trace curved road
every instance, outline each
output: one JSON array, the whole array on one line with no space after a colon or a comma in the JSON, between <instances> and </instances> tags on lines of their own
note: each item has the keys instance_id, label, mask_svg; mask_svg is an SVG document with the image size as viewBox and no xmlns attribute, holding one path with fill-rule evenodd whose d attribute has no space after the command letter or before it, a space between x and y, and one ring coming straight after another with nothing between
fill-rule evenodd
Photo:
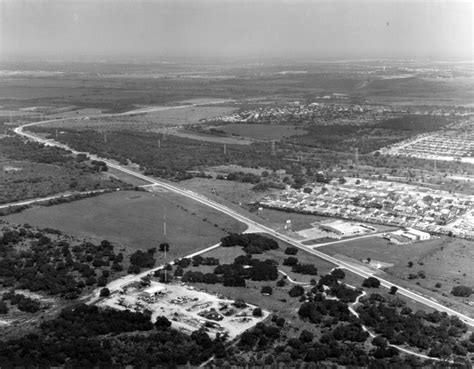
<instances>
[{"instance_id":1,"label":"curved road","mask_svg":"<svg viewBox=\"0 0 474 369\"><path fill-rule=\"evenodd\" d=\"M77 120L77 117L49 120L30 123L22 125L14 129L15 133L31 140L42 143L46 145L59 147L70 151L76 154L82 153L88 155L91 159L103 161L110 167L150 183L164 188L175 193L185 196L226 214L247 225L252 231L257 232L266 233L280 240L290 244L336 265L364 278L372 276L372 273L365 271L342 260L338 259L306 246L295 240L253 220L227 207L205 197L189 190L182 189L176 186L136 172L107 159L101 158L93 154L80 152L51 139L45 139L37 136L30 132L25 132L23 128L49 123L70 120ZM398 289L398 293L441 312L445 312L451 315L456 315L467 324L474 327L474 319L419 294L385 280L377 277L380 281L382 286L388 288L395 285ZM198 105L192 105L143 109L117 114L106 114L91 116L91 118L98 117L109 117L142 114L152 111L161 111L169 109L174 109Z\"/></svg>"}]
</instances>

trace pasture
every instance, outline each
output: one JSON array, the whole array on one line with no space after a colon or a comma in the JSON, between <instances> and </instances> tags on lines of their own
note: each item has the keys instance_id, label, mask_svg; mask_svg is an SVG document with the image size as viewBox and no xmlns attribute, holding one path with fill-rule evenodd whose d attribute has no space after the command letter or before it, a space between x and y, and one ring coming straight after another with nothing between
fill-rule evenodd
<instances>
[{"instance_id":1,"label":"pasture","mask_svg":"<svg viewBox=\"0 0 474 369\"><path fill-rule=\"evenodd\" d=\"M16 214L5 217L8 222L21 224L26 223L43 228L47 227L57 229L74 236L92 240L96 242L105 239L116 244L128 254L138 249L144 250L154 247L158 247L161 242L169 242L170 250L165 261L161 253L157 253L158 258L157 265L217 243L228 232L242 232L246 227L237 221L195 201L167 192L153 193L138 191L120 191L69 203L48 207L38 207L27 210L20 214ZM166 235L165 231L164 222L166 222Z\"/></svg>"}]
</instances>

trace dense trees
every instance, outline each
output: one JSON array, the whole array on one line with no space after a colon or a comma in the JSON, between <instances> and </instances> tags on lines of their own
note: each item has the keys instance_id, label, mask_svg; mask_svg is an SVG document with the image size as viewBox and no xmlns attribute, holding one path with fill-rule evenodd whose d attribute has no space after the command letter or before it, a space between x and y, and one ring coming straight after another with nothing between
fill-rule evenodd
<instances>
[{"instance_id":1,"label":"dense trees","mask_svg":"<svg viewBox=\"0 0 474 369\"><path fill-rule=\"evenodd\" d=\"M189 364L196 366L209 359L219 348L222 356L222 339L211 340L204 331L196 331L190 336L184 334L170 328L170 323L165 317L159 317L154 325L150 320L150 317L141 313L104 309L81 304L71 309L64 309L57 318L43 323L38 333L3 342L0 346L0 367L57 367L66 365L70 367L100 367L127 366L173 367ZM130 332L126 336L120 333ZM139 334L146 331L147 335Z\"/></svg>"},{"instance_id":2,"label":"dense trees","mask_svg":"<svg viewBox=\"0 0 474 369\"><path fill-rule=\"evenodd\" d=\"M461 341L459 348L457 341L467 330L467 326L458 318L454 316L450 317L445 313L436 312L428 313L421 311L415 313L399 304L396 297L389 301L378 298L362 300L362 305L358 307L358 310L362 323L369 327L392 344L400 345L407 344L418 348L425 351L429 350L428 355L436 357L443 357L451 354L453 349L461 352L471 345L466 341ZM382 357L383 352L379 350L377 356ZM474 352L474 345L471 350ZM386 352L383 354L390 354Z\"/></svg>"},{"instance_id":3,"label":"dense trees","mask_svg":"<svg viewBox=\"0 0 474 369\"><path fill-rule=\"evenodd\" d=\"M4 230L1 244L3 244L2 255L0 259L0 280L4 285L34 291L43 291L51 295L59 295L68 299L76 299L85 287L94 285L105 286L110 275L121 268L122 254L115 254L113 245L104 240L101 244L95 245L89 242L79 242L53 229L37 230L30 227L19 227L15 228L7 226ZM15 244L22 244L21 252L17 252L13 246Z\"/></svg>"},{"instance_id":4,"label":"dense trees","mask_svg":"<svg viewBox=\"0 0 474 369\"><path fill-rule=\"evenodd\" d=\"M244 251L251 254L260 254L264 252L264 251L276 249L279 247L277 242L273 239L263 235L252 233L247 234L231 234L221 239L221 244L223 247L238 246L242 246Z\"/></svg>"}]
</instances>

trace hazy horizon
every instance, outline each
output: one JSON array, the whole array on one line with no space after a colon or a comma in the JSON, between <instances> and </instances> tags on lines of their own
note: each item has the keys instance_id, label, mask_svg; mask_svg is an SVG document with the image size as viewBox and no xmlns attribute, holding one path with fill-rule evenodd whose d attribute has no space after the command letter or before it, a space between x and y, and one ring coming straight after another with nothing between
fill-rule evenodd
<instances>
[{"instance_id":1,"label":"hazy horizon","mask_svg":"<svg viewBox=\"0 0 474 369\"><path fill-rule=\"evenodd\" d=\"M472 2L429 1L425 2L383 1L341 1L337 2L317 1L256 1L147 1L130 2L118 1L5 1L0 1L0 56L4 59L17 57L34 58L70 58L94 55L109 57L120 55L126 58L134 58L249 59L271 58L290 59L431 59L450 60L454 59L473 60L473 20L474 6Z\"/></svg>"}]
</instances>

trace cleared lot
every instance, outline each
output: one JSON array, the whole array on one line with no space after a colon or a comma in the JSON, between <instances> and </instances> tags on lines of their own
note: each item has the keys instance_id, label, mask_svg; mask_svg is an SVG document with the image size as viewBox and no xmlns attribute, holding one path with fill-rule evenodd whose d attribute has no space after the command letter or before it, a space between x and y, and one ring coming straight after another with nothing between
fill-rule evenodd
<instances>
[{"instance_id":1,"label":"cleared lot","mask_svg":"<svg viewBox=\"0 0 474 369\"><path fill-rule=\"evenodd\" d=\"M266 311L262 311L262 317L256 317L252 314L256 306L249 305L242 307L234 305L234 301L223 298L198 290L191 286L176 284L163 284L152 282L152 286L162 287L163 291L153 298L149 298L143 290L137 289L129 290L124 293L117 293L105 300L100 304L122 310L129 309L133 311L142 311L146 309L152 311L152 322L159 316L165 316L172 322L172 326L188 334L203 327L212 337L218 334L228 334L231 339L263 320L270 314Z\"/></svg>"}]
</instances>

